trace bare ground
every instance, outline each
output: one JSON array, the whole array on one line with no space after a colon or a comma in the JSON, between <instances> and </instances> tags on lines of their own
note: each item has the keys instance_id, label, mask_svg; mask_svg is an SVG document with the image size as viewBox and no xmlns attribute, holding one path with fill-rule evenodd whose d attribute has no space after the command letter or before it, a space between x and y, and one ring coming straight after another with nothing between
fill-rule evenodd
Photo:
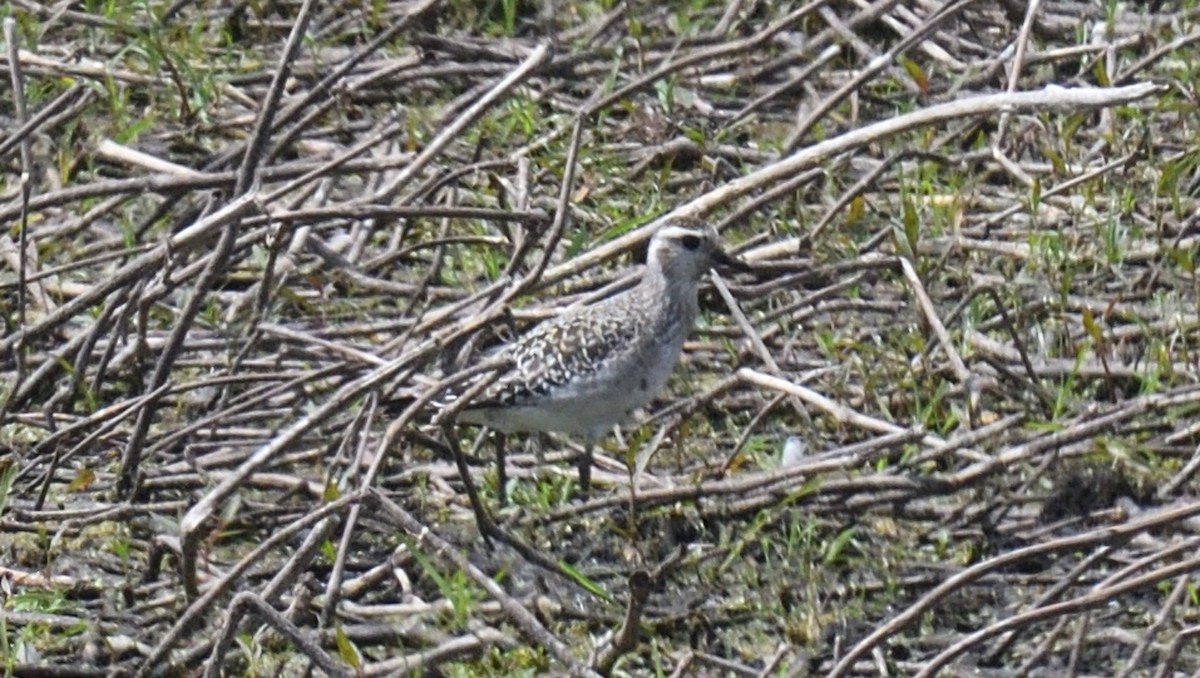
<instances>
[{"instance_id":1,"label":"bare ground","mask_svg":"<svg viewBox=\"0 0 1200 678\"><path fill-rule=\"evenodd\" d=\"M6 26L0 116L0 256L0 655L5 675L771 675L1200 676L1200 542L1197 245L1198 10L1193 3L708 3L334 2L8 3ZM660 215L703 215L755 270L705 285L704 316L666 393L602 449L592 497L573 501L575 440L553 436L509 441L510 505L499 508L488 441L458 427L474 483L509 539L482 540L433 402L470 357L559 310L626 285Z\"/></svg>"}]
</instances>

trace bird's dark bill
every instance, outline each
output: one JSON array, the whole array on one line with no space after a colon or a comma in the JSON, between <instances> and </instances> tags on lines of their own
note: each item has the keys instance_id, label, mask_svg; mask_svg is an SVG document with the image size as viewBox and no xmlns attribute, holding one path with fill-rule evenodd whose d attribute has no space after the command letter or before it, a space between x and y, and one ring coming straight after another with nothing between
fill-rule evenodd
<instances>
[{"instance_id":1,"label":"bird's dark bill","mask_svg":"<svg viewBox=\"0 0 1200 678\"><path fill-rule=\"evenodd\" d=\"M714 260L719 267L742 272L749 272L752 270L751 266L741 260L737 259L722 251L717 251L714 256Z\"/></svg>"}]
</instances>

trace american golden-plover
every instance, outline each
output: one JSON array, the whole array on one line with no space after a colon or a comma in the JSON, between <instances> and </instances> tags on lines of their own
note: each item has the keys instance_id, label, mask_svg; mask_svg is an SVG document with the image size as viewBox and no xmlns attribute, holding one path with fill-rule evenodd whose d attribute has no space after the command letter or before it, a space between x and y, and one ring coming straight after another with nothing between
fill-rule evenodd
<instances>
[{"instance_id":1,"label":"american golden-plover","mask_svg":"<svg viewBox=\"0 0 1200 678\"><path fill-rule=\"evenodd\" d=\"M582 436L586 450L578 462L579 487L583 496L589 491L593 445L632 412L648 403L662 388L679 359L684 341L698 316L698 282L711 268L750 269L747 265L722 251L716 229L693 218L679 218L668 221L654 233L649 244L646 267L637 286L591 305L574 308L540 324L494 354L497 362L506 366L495 382L461 411L458 422L484 426L496 431L500 499L506 495L503 437L516 432L557 432Z\"/></svg>"}]
</instances>

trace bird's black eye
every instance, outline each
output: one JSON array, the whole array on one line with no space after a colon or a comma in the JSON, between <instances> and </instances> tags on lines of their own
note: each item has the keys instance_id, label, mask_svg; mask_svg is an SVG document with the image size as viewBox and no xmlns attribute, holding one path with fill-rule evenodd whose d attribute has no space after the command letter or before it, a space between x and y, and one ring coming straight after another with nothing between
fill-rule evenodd
<instances>
[{"instance_id":1,"label":"bird's black eye","mask_svg":"<svg viewBox=\"0 0 1200 678\"><path fill-rule=\"evenodd\" d=\"M687 235L682 238L681 242L686 249L694 251L700 246L701 239L697 236L693 235Z\"/></svg>"}]
</instances>

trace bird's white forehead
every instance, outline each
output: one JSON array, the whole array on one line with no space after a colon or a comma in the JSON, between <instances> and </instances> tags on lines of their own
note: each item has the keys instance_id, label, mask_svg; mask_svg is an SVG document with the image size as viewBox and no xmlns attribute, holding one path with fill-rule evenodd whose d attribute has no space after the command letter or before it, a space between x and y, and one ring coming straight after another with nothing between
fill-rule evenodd
<instances>
[{"instance_id":1,"label":"bird's white forehead","mask_svg":"<svg viewBox=\"0 0 1200 678\"><path fill-rule=\"evenodd\" d=\"M656 231L653 237L654 240L662 241L667 240L678 240L688 236L699 237L706 240L715 240L717 236L715 230L710 227L705 227L691 228L668 224Z\"/></svg>"}]
</instances>

